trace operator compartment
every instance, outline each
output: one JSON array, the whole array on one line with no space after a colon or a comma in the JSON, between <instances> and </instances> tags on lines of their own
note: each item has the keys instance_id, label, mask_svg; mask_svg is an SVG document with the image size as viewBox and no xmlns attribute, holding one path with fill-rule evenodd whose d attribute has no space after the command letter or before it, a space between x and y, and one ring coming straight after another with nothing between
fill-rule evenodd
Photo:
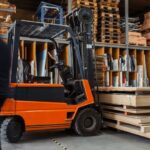
<instances>
[{"instance_id":1,"label":"operator compartment","mask_svg":"<svg viewBox=\"0 0 150 150\"><path fill-rule=\"evenodd\" d=\"M13 53L13 58L11 76L11 83L16 83L15 90L14 99L22 101L31 101L58 102L62 102L75 105L84 101L87 99L84 88L83 83L84 76L83 69L84 68L80 56L80 49L76 42L72 45L76 46L72 50L72 55L70 56L70 50L69 48L71 43L70 38L65 35L71 30L69 26L43 23L26 21L17 21L9 32L9 38L10 44L15 43ZM73 32L71 32L72 36L72 40L75 41ZM70 60L76 60L74 63L67 58L71 56ZM17 29L17 32L12 32ZM15 37L15 42L14 40L14 35ZM57 42L57 37L59 39Z\"/></svg>"}]
</instances>

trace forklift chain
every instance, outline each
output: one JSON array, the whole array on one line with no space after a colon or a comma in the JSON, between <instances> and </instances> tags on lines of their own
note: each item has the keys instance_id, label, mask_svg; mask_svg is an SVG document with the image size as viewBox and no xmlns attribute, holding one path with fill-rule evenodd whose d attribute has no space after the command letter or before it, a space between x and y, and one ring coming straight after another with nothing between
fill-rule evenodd
<instances>
[{"instance_id":1,"label":"forklift chain","mask_svg":"<svg viewBox=\"0 0 150 150\"><path fill-rule=\"evenodd\" d=\"M51 140L56 143L59 147L61 147L62 150L70 150L61 143L54 139Z\"/></svg>"}]
</instances>

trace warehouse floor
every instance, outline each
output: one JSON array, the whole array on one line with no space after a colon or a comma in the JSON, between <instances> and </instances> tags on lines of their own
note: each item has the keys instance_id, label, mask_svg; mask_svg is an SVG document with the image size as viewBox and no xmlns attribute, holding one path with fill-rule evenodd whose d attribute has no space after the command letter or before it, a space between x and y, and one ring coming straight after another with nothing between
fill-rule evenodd
<instances>
[{"instance_id":1,"label":"warehouse floor","mask_svg":"<svg viewBox=\"0 0 150 150\"><path fill-rule=\"evenodd\" d=\"M46 133L38 133L26 134L19 144L11 145L13 144L3 143L2 141L2 150L52 150L115 150L119 149L124 150L148 150L150 146L150 142L148 139L144 138L134 135L119 131L116 132L116 130L110 129L105 129L100 135L92 137L80 137L68 132Z\"/></svg>"}]
</instances>

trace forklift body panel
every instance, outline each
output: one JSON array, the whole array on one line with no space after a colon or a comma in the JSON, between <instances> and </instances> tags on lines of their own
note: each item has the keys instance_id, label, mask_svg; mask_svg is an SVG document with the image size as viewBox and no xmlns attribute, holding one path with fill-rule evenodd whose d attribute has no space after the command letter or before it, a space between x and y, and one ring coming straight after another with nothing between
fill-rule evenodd
<instances>
[{"instance_id":1,"label":"forklift body panel","mask_svg":"<svg viewBox=\"0 0 150 150\"><path fill-rule=\"evenodd\" d=\"M20 99L12 98L6 100L2 109L0 116L16 116L20 117L24 120L25 126L25 130L27 131L48 130L63 129L70 128L71 126L72 121L75 117L78 111L78 109L82 108L82 107L94 104L94 99L92 93L90 89L90 86L87 80L83 80L83 85L85 90L86 98L83 102L73 105L75 104L68 104L67 101L63 95L64 91L64 89L63 85L55 84L17 84L15 83L10 86L15 89L16 89L15 96L24 93L24 92L19 91L18 88L25 89L26 89L26 95L23 95ZM49 97L49 101L48 99L44 100L45 97L46 99L46 93L48 96L52 95L52 97ZM38 99L30 99L30 97L37 97L38 94ZM38 93L40 88L42 91L42 93ZM30 92L34 89L32 88L36 88L34 92ZM25 96L27 98L28 96L28 99L26 99L22 98ZM62 89L62 94L57 91L61 91ZM44 91L46 91L44 96L43 93ZM39 94L41 98L39 101ZM55 99L57 95L58 99ZM62 95L63 97L65 99L62 99ZM53 93L50 92L52 91ZM33 95L28 95L31 94Z\"/></svg>"}]
</instances>

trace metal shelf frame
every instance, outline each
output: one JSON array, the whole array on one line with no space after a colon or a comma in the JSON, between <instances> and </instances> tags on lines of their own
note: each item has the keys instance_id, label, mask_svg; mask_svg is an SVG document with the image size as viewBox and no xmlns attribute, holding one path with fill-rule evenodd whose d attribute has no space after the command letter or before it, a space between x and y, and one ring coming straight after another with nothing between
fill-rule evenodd
<instances>
[{"instance_id":1,"label":"metal shelf frame","mask_svg":"<svg viewBox=\"0 0 150 150\"><path fill-rule=\"evenodd\" d=\"M128 27L129 19L129 12L130 14L129 9L129 0L124 0L125 10L124 9L125 13L125 37L126 41L125 44L111 44L96 42L95 45L96 48L102 47L115 48L121 48L126 49L127 55L127 80L129 84L129 51L134 49L139 50L149 51L150 49L150 47L138 46L131 45L130 46L128 37L129 29L129 25ZM123 2L122 0L121 2Z\"/></svg>"}]
</instances>

